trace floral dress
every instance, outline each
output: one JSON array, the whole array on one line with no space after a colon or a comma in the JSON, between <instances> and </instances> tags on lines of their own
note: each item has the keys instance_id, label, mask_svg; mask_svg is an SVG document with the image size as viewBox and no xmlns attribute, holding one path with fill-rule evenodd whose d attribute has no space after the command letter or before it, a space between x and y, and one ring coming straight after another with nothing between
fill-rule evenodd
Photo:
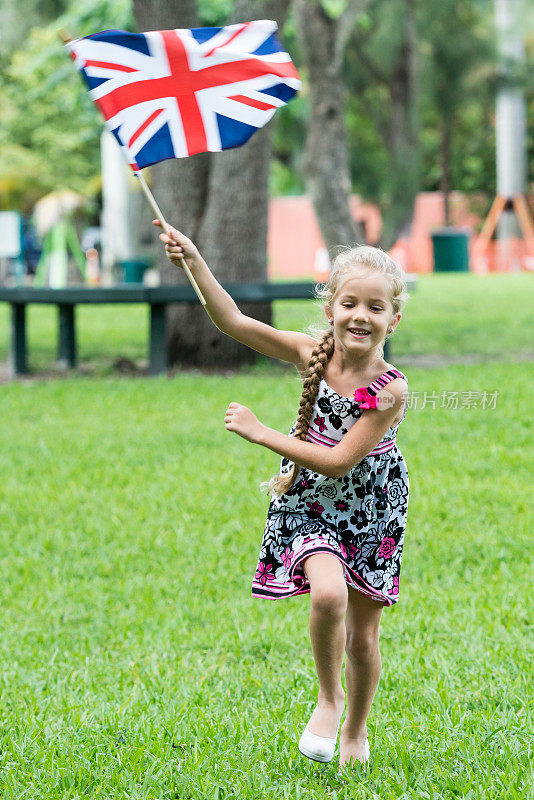
<instances>
[{"instance_id":1,"label":"floral dress","mask_svg":"<svg viewBox=\"0 0 534 800\"><path fill-rule=\"evenodd\" d=\"M346 474L337 478L328 477L301 466L295 483L289 491L272 499L270 503L256 571L252 583L252 597L276 599L310 592L310 585L303 567L304 560L313 553L332 553L340 560L347 584L371 598L390 606L398 601L402 551L406 525L409 489L408 471L402 454L396 443L396 433L406 414L406 404L402 419L388 430L379 444ZM362 413L361 404L336 392L322 379L320 383L307 438L310 442L330 447L338 443ZM366 388L361 396L374 397L388 383L398 377L406 378L401 371L391 368ZM290 472L293 462L283 456L280 468L282 475ZM296 422L289 432L290 437L295 433Z\"/></svg>"}]
</instances>

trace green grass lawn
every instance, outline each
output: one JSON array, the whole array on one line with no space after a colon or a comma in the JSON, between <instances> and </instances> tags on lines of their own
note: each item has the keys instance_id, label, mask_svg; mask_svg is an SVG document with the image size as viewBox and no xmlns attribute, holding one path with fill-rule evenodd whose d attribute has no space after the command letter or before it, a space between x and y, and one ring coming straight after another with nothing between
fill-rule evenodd
<instances>
[{"instance_id":1,"label":"green grass lawn","mask_svg":"<svg viewBox=\"0 0 534 800\"><path fill-rule=\"evenodd\" d=\"M308 631L309 595L274 602L250 597L252 584L269 500L257 487L277 469L279 456L224 430L224 411L231 400L246 404L265 423L286 433L294 419L300 394L297 372L260 366L230 377L186 373L172 378L69 377L64 380L12 381L0 390L0 457L2 480L0 511L1 614L0 619L0 798L53 800L82 798L164 800L307 798L523 800L532 796L530 663L531 597L531 393L534 365L514 359L533 340L526 335L528 276L487 276L478 285L493 288L484 295L463 276L422 280L406 311L404 336L416 327L429 354L447 339L445 317L461 321L470 305L472 335L462 333L463 353L480 353L480 365L455 364L434 369L405 368L412 392L498 392L495 408L410 408L397 438L410 472L411 497L398 604L383 611L381 631L382 675L369 720L372 768L366 777L358 770L346 785L337 778L337 756L329 766L309 761L298 752L297 741L315 705L318 688ZM119 354L143 357L144 339L131 320L131 342L121 322L144 311L134 307L88 319L82 346L104 365ZM32 332L43 368L53 356L54 326L46 324L45 309L36 309ZM310 310L279 303L279 325L300 327ZM428 307L441 297L440 316ZM447 354L458 353L449 335ZM483 364L485 355L503 359Z\"/></svg>"}]
</instances>

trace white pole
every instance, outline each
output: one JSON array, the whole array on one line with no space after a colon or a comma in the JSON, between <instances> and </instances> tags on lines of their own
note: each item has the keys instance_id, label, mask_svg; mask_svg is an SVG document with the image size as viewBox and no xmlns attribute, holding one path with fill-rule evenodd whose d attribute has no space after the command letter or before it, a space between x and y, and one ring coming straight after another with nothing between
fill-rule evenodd
<instances>
[{"instance_id":1,"label":"white pole","mask_svg":"<svg viewBox=\"0 0 534 800\"><path fill-rule=\"evenodd\" d=\"M495 19L501 78L496 100L496 156L497 194L509 199L516 195L525 194L526 178L526 122L524 90L518 83L518 78L524 67L524 29L519 25L526 12L522 0L495 0ZM520 234L513 211L505 211L501 216L498 228L498 238L507 238Z\"/></svg>"},{"instance_id":2,"label":"white pole","mask_svg":"<svg viewBox=\"0 0 534 800\"><path fill-rule=\"evenodd\" d=\"M132 245L132 232L129 225L129 210L130 202L128 184L130 167L126 163L120 147L114 136L108 129L104 128L101 138L102 200L101 225L102 229L102 281L105 286L113 285L113 266L118 262L129 260L134 256L134 249Z\"/></svg>"}]
</instances>

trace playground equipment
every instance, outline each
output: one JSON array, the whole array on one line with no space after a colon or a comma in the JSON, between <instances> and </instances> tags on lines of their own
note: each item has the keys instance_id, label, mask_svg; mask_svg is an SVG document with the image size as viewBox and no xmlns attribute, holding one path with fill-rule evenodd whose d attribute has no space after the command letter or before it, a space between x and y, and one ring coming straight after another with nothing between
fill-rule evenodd
<instances>
[{"instance_id":1,"label":"playground equipment","mask_svg":"<svg viewBox=\"0 0 534 800\"><path fill-rule=\"evenodd\" d=\"M47 285L51 288L63 288L67 286L68 280L68 269L69 249L75 261L84 283L86 279L86 260L78 239L72 221L63 219L57 222L46 235L41 256L34 279L34 286L42 286Z\"/></svg>"},{"instance_id":2,"label":"playground equipment","mask_svg":"<svg viewBox=\"0 0 534 800\"><path fill-rule=\"evenodd\" d=\"M35 225L40 236L44 238L43 249L36 271L34 281L34 286L42 286L47 285L52 288L64 288L68 282L69 250L79 271L83 283L86 279L86 260L77 236L72 220L72 215L76 209L80 208L84 202L83 196L70 190L57 190L46 195L35 205L34 212Z\"/></svg>"},{"instance_id":3,"label":"playground equipment","mask_svg":"<svg viewBox=\"0 0 534 800\"><path fill-rule=\"evenodd\" d=\"M498 249L499 253L493 255L493 261L516 262L516 269L534 270L534 227L525 197L521 193L508 198L497 193L481 231L473 247L472 258L475 272L491 271L489 264L490 249L495 245L494 250ZM522 241L514 237L508 237L500 239L496 242L491 241L493 235L504 212L514 211L523 237Z\"/></svg>"}]
</instances>

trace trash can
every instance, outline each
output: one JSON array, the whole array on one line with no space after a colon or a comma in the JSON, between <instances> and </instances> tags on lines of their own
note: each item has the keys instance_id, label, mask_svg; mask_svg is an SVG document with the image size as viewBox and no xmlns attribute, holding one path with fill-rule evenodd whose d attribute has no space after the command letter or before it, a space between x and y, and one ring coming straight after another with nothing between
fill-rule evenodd
<instances>
[{"instance_id":1,"label":"trash can","mask_svg":"<svg viewBox=\"0 0 534 800\"><path fill-rule=\"evenodd\" d=\"M119 266L122 272L123 281L126 283L142 283L145 270L150 266L146 260L138 259L131 259L120 262Z\"/></svg>"},{"instance_id":2,"label":"trash can","mask_svg":"<svg viewBox=\"0 0 534 800\"><path fill-rule=\"evenodd\" d=\"M434 272L461 271L469 271L469 253L468 246L470 229L448 227L437 230L432 233L434 264Z\"/></svg>"}]
</instances>

